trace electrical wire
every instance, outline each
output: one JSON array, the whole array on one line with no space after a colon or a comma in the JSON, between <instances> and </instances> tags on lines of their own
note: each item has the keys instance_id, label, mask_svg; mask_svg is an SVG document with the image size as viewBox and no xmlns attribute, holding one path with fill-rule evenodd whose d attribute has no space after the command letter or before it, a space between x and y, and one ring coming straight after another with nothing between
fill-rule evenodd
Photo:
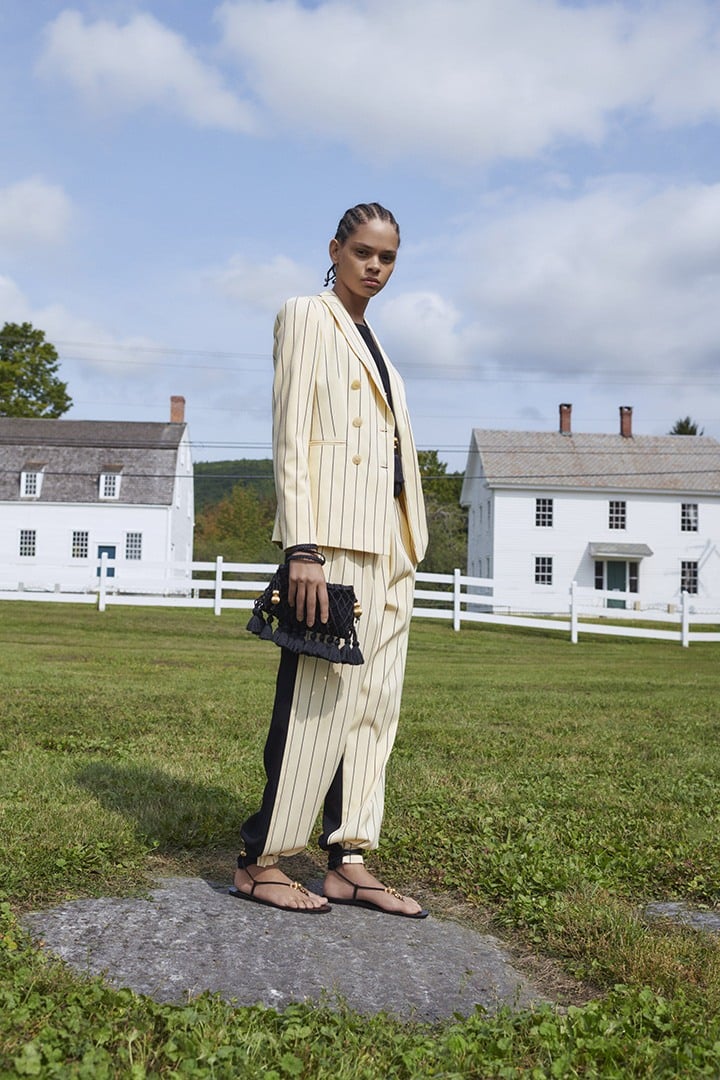
<instances>
[{"instance_id":1,"label":"electrical wire","mask_svg":"<svg viewBox=\"0 0 720 1080\"><path fill-rule=\"evenodd\" d=\"M717 374L710 371L698 372L695 380L685 371L661 371L654 367L652 373L641 369L603 370L589 372L572 369L559 369L553 372L535 373L531 369L509 368L479 372L469 371L466 364L439 364L433 367L417 363L401 362L397 365L407 379L427 380L490 381L497 383L546 383L569 378L586 380L598 377L624 385L646 385L651 377L654 386L667 386L682 381L683 386L717 386ZM140 360L121 357L116 360L63 354L60 359L85 363L89 360L96 364L106 363L153 367L168 367L180 370L207 370L233 371L238 374L266 372L271 370L272 360L270 353L191 349L172 347L95 343L91 342L55 341L56 348L81 348L171 356L206 357L215 360L254 360L263 362L263 367L243 368L202 364L170 364L149 360Z\"/></svg>"}]
</instances>

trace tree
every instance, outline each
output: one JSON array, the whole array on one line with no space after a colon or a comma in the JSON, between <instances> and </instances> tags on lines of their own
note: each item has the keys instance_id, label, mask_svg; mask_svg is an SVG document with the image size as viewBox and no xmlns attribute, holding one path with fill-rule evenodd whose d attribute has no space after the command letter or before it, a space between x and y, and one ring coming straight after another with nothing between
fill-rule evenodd
<instances>
[{"instance_id":1,"label":"tree","mask_svg":"<svg viewBox=\"0 0 720 1080\"><path fill-rule=\"evenodd\" d=\"M197 513L194 543L194 557L199 560L214 560L218 554L230 562L278 562L279 550L270 540L275 512L275 499L261 497L250 487L238 482L229 494L219 502L206 506Z\"/></svg>"},{"instance_id":2,"label":"tree","mask_svg":"<svg viewBox=\"0 0 720 1080\"><path fill-rule=\"evenodd\" d=\"M690 416L685 417L677 420L668 434L675 435L681 435L702 436L704 433L704 429L699 429L697 422L692 420Z\"/></svg>"},{"instance_id":3,"label":"tree","mask_svg":"<svg viewBox=\"0 0 720 1080\"><path fill-rule=\"evenodd\" d=\"M418 460L423 486L427 514L429 538L428 549L420 567L422 571L434 573L451 573L456 567L465 568L467 560L467 510L459 505L463 473L448 473L446 464L438 460L437 450L418 451Z\"/></svg>"},{"instance_id":4,"label":"tree","mask_svg":"<svg viewBox=\"0 0 720 1080\"><path fill-rule=\"evenodd\" d=\"M27 322L20 324L6 322L0 333L0 416L23 418L59 418L72 406L72 400L67 392L67 384L56 377L59 366L58 355L54 346L45 340L45 334Z\"/></svg>"},{"instance_id":5,"label":"tree","mask_svg":"<svg viewBox=\"0 0 720 1080\"><path fill-rule=\"evenodd\" d=\"M248 484L261 500L274 498L273 459L264 459L240 459L194 463L194 494L196 515L230 495L237 482Z\"/></svg>"}]
</instances>

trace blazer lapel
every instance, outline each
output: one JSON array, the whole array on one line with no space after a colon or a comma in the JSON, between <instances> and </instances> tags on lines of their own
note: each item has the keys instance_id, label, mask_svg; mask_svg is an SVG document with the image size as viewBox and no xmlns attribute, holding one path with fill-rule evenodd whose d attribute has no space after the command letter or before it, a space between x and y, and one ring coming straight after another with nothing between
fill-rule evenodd
<instances>
[{"instance_id":1,"label":"blazer lapel","mask_svg":"<svg viewBox=\"0 0 720 1080\"><path fill-rule=\"evenodd\" d=\"M320 299L324 301L351 348L362 362L381 394L385 396L384 388L375 362L349 313L335 293L328 291L320 294Z\"/></svg>"}]
</instances>

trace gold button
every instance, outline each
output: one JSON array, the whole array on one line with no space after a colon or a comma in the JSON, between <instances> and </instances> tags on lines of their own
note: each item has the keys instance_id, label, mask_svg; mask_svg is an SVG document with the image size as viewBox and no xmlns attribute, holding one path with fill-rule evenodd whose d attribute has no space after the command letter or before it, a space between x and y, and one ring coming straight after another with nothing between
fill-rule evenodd
<instances>
[{"instance_id":1,"label":"gold button","mask_svg":"<svg viewBox=\"0 0 720 1080\"><path fill-rule=\"evenodd\" d=\"M352 460L353 464L358 465L360 464L362 460L361 456L356 454L352 458Z\"/></svg>"},{"instance_id":2,"label":"gold button","mask_svg":"<svg viewBox=\"0 0 720 1080\"><path fill-rule=\"evenodd\" d=\"M356 428L360 428L363 424L363 419L360 417L355 417L352 422L353 426Z\"/></svg>"},{"instance_id":3,"label":"gold button","mask_svg":"<svg viewBox=\"0 0 720 1080\"><path fill-rule=\"evenodd\" d=\"M361 384L360 380L356 379L354 379L351 384L351 389L355 390L359 390L361 388Z\"/></svg>"}]
</instances>

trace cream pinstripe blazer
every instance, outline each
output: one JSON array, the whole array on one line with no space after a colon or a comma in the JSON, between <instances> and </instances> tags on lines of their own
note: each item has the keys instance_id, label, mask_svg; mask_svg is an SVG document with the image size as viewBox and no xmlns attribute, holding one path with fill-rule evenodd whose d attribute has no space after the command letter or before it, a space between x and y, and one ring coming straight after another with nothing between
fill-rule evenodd
<instances>
[{"instance_id":1,"label":"cream pinstripe blazer","mask_svg":"<svg viewBox=\"0 0 720 1080\"><path fill-rule=\"evenodd\" d=\"M402 380L384 353L390 380L395 418L388 404L376 364L347 310L334 292L288 300L277 316L274 335L273 454L278 506L273 539L285 547L308 543L388 555L394 516L394 442L395 426L400 442L405 484L401 500L407 519L414 562L420 562L427 546L427 527L418 465Z\"/></svg>"}]
</instances>

